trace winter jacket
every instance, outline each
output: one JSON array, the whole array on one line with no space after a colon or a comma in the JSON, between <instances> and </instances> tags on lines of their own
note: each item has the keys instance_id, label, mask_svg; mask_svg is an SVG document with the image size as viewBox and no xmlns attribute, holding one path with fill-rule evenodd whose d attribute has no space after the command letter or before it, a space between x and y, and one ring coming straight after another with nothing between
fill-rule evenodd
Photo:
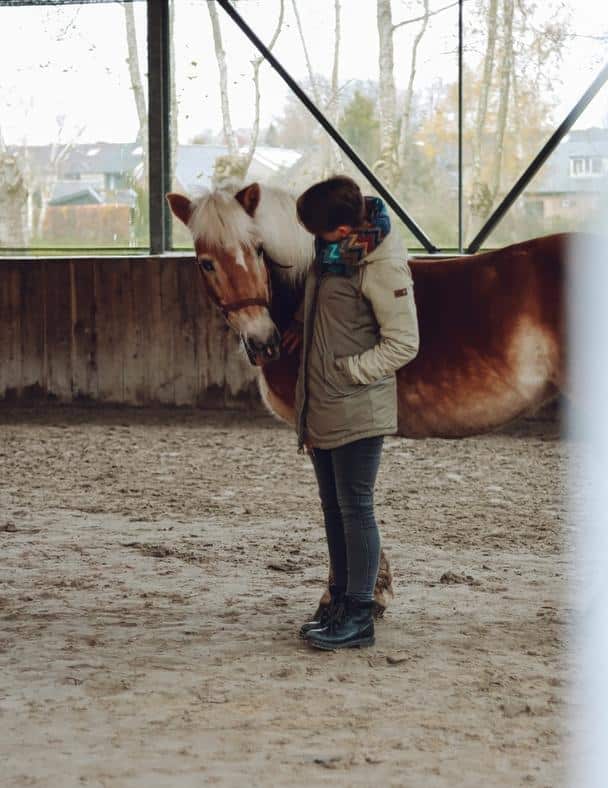
<instances>
[{"instance_id":1,"label":"winter jacket","mask_svg":"<svg viewBox=\"0 0 608 788\"><path fill-rule=\"evenodd\" d=\"M407 249L397 234L393 231L355 267L351 276L320 272L316 263L311 266L306 277L304 299L296 315L303 323L302 345L295 403L299 447L305 440L314 447L331 449L361 438L395 433L397 429L396 371L417 356L419 341L418 326L411 273L407 260Z\"/></svg>"}]
</instances>

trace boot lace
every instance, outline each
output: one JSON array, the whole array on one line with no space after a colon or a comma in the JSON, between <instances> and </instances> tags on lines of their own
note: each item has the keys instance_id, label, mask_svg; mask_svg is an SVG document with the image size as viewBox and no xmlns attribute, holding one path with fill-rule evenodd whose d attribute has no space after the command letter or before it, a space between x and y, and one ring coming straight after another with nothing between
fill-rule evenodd
<instances>
[{"instance_id":1,"label":"boot lace","mask_svg":"<svg viewBox=\"0 0 608 788\"><path fill-rule=\"evenodd\" d=\"M343 620L346 612L345 604L344 601L337 601L331 605L328 614L328 618L326 626L333 632L340 624Z\"/></svg>"}]
</instances>

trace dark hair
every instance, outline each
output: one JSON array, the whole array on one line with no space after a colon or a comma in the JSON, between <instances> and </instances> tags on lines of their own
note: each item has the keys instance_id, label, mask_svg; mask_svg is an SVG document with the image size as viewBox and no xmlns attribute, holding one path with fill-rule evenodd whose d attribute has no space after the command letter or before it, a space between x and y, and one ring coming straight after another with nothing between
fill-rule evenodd
<instances>
[{"instance_id":1,"label":"dark hair","mask_svg":"<svg viewBox=\"0 0 608 788\"><path fill-rule=\"evenodd\" d=\"M318 235L327 232L331 232L341 225L358 226L362 223L364 216L364 198L358 185L350 178L346 176L336 176L313 185L300 195L297 201L297 214L301 222L309 232Z\"/></svg>"}]
</instances>

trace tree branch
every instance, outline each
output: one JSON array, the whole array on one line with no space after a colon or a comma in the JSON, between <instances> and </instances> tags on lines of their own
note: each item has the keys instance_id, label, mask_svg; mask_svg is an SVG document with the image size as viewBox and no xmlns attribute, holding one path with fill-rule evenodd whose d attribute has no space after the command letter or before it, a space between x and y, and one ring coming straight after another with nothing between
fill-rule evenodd
<instances>
[{"instance_id":1,"label":"tree branch","mask_svg":"<svg viewBox=\"0 0 608 788\"><path fill-rule=\"evenodd\" d=\"M393 33L397 29L406 25L412 24L421 21L428 20L429 17L436 15L455 6L458 6L459 4L458 0L449 4L433 11L431 11L427 14L413 18L404 20L392 26ZM468 0L464 0L465 3Z\"/></svg>"},{"instance_id":2,"label":"tree branch","mask_svg":"<svg viewBox=\"0 0 608 788\"><path fill-rule=\"evenodd\" d=\"M237 145L236 136L233 130L231 121L229 100L228 93L226 57L222 39L221 30L215 0L211 0L207 5L212 25L215 52L220 76L220 90L224 137L230 156L237 155Z\"/></svg>"},{"instance_id":3,"label":"tree branch","mask_svg":"<svg viewBox=\"0 0 608 788\"><path fill-rule=\"evenodd\" d=\"M423 17L423 23L415 38L412 50L409 78L401 121L397 154L399 165L403 168L405 164L407 145L409 135L413 96L414 83L416 72L418 47L427 28L430 14L429 7L429 0L424 0L424 5L425 13Z\"/></svg>"},{"instance_id":4,"label":"tree branch","mask_svg":"<svg viewBox=\"0 0 608 788\"><path fill-rule=\"evenodd\" d=\"M247 153L245 159L245 171L247 171L250 165L256 148L259 135L260 103L259 72L260 67L264 60L263 56L261 55L252 61L253 71L253 77L255 92L255 114L252 135ZM272 50L276 42L282 27L284 15L284 0L280 0L280 7L279 16L276 28L272 37L268 45L268 49Z\"/></svg>"},{"instance_id":5,"label":"tree branch","mask_svg":"<svg viewBox=\"0 0 608 788\"><path fill-rule=\"evenodd\" d=\"M317 105L319 104L319 96L309 55L304 36L298 9L297 7L296 0L292 0L292 5L294 12L302 46L304 53L312 91L314 100Z\"/></svg>"}]
</instances>

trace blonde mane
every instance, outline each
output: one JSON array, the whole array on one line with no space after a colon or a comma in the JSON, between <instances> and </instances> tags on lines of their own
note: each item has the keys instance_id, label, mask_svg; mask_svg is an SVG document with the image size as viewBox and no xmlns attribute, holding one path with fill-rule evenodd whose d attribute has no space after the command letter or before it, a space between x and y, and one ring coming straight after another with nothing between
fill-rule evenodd
<instances>
[{"instance_id":1,"label":"blonde mane","mask_svg":"<svg viewBox=\"0 0 608 788\"><path fill-rule=\"evenodd\" d=\"M269 255L277 262L291 267L279 270L280 277L293 285L306 273L314 257L314 238L298 223L295 197L285 190L260 184L260 200L255 213L254 220L258 236Z\"/></svg>"},{"instance_id":2,"label":"blonde mane","mask_svg":"<svg viewBox=\"0 0 608 788\"><path fill-rule=\"evenodd\" d=\"M306 272L314 257L314 239L298 222L296 212L296 199L288 192L278 188L260 185L260 201L252 218L234 197L234 193L223 189L207 192L192 201L193 207L188 226L195 240L200 239L206 247L233 250L262 243L269 256L286 268L277 269L277 274L286 284L294 286Z\"/></svg>"},{"instance_id":3,"label":"blonde mane","mask_svg":"<svg viewBox=\"0 0 608 788\"><path fill-rule=\"evenodd\" d=\"M241 245L252 246L261 241L253 219L244 211L231 192L220 190L208 192L192 201L193 207L188 226L195 240L200 239L208 248L232 249L240 249Z\"/></svg>"}]
</instances>

